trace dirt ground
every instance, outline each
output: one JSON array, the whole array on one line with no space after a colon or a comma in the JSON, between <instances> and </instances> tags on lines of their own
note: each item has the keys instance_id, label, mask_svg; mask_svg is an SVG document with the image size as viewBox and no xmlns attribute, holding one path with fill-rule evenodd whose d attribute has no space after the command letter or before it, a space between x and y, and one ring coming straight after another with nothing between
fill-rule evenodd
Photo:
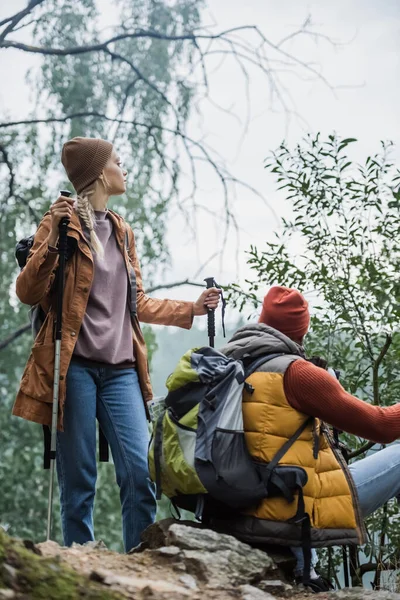
<instances>
[{"instance_id":1,"label":"dirt ground","mask_svg":"<svg viewBox=\"0 0 400 600\"><path fill-rule=\"evenodd\" d=\"M75 546L68 548L64 548L51 541L38 544L37 547L44 557L57 557L76 571L101 582L109 588L119 592L123 597L132 600L139 600L149 598L179 600L186 598L197 600L232 600L241 598L243 593L238 588L224 589L211 588L200 580L187 572L185 565L173 555L162 555L157 551L147 550L140 553L128 554L120 554L107 550L100 542L95 547ZM311 599L315 594L301 592L297 587L283 595L273 594L277 598L295 598L299 600ZM324 594L319 594L318 599L324 600L328 597Z\"/></svg>"}]
</instances>

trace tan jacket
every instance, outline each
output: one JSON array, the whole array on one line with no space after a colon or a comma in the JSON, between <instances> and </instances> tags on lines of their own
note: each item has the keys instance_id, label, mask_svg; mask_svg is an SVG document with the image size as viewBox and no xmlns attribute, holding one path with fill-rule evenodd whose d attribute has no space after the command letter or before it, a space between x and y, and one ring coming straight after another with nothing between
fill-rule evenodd
<instances>
[{"instance_id":1,"label":"tan jacket","mask_svg":"<svg viewBox=\"0 0 400 600\"><path fill-rule=\"evenodd\" d=\"M46 319L36 338L21 380L20 386L13 409L12 414L41 424L50 425L53 395L54 345L54 324L56 315L54 281L58 258L58 254L49 252L47 240L50 233L51 223L50 213L46 213L38 227L26 265L17 278L16 293L23 303L31 305L40 303L47 314ZM152 396L145 342L140 328L139 321L147 323L178 326L190 330L193 318L193 303L180 301L149 298L144 292L133 232L121 216L110 210L117 242L125 260L128 277L131 264L135 270L137 282L137 317L132 319L132 331L137 370L144 401L148 403ZM92 253L83 233L79 218L74 212L68 230L68 236L75 238L77 245L75 253L67 263L63 307L59 400L60 404L59 419L59 426L62 430L64 406L66 391L66 376L86 308L94 273ZM129 254L125 246L125 234L128 230Z\"/></svg>"}]
</instances>

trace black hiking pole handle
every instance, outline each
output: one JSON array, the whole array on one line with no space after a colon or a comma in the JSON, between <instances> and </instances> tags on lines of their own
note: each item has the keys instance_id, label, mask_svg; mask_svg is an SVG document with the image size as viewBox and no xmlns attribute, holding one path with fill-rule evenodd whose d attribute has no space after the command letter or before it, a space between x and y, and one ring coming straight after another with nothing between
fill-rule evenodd
<instances>
[{"instance_id":1,"label":"black hiking pole handle","mask_svg":"<svg viewBox=\"0 0 400 600\"><path fill-rule=\"evenodd\" d=\"M208 323L208 331L209 343L210 347L214 348L215 328L215 309L208 308L208 313L207 317ZM210 278L205 278L206 286L207 289L215 287L215 281L213 277L208 277Z\"/></svg>"},{"instance_id":2,"label":"black hiking pole handle","mask_svg":"<svg viewBox=\"0 0 400 600\"><path fill-rule=\"evenodd\" d=\"M57 314L56 319L56 326L55 339L61 340L62 320L63 298L63 292L65 272L65 268L67 253L67 236L69 220L66 216L59 222L59 256L58 283ZM60 195L67 197L71 197L71 192L67 190L60 190Z\"/></svg>"}]
</instances>

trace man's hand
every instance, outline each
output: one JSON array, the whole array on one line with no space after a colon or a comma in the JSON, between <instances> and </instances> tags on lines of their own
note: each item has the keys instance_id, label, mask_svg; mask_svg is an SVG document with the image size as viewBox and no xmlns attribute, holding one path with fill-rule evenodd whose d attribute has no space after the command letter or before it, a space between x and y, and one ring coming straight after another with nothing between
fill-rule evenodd
<instances>
[{"instance_id":1,"label":"man's hand","mask_svg":"<svg viewBox=\"0 0 400 600\"><path fill-rule=\"evenodd\" d=\"M198 299L193 305L194 311L194 316L198 316L207 314L208 309L215 309L218 307L221 291L220 289L214 287L204 290Z\"/></svg>"}]
</instances>

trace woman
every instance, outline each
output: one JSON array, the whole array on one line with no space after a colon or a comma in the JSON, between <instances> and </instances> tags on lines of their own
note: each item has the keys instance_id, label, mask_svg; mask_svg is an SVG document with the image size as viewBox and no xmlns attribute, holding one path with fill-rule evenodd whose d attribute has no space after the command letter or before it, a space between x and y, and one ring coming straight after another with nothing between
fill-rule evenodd
<instances>
[{"instance_id":1,"label":"woman","mask_svg":"<svg viewBox=\"0 0 400 600\"><path fill-rule=\"evenodd\" d=\"M124 193L126 172L112 144L102 139L74 138L63 145L62 163L77 193L77 200L60 196L39 224L27 263L16 282L17 295L22 302L31 305L39 303L48 315L35 341L23 375L12 414L50 426L54 360L54 323L56 310L53 284L58 258L57 247L59 222L66 217L70 221L68 230L69 244L75 244L76 250L67 265L64 295L59 397L60 405L57 447L57 469L60 491L62 525L65 544L84 543L94 539L93 524L93 508L96 479L96 416L106 436L112 452L121 499L124 543L126 552L139 543L141 532L154 521L156 506L153 487L149 480L147 462L148 431L145 405L152 397L145 343L138 322L177 326L190 329L194 315L206 315L208 308L218 307L219 289L206 289L194 303L150 298L144 293L133 231L120 215L106 208L109 197ZM131 276L132 267L136 278Z\"/></svg>"}]
</instances>

